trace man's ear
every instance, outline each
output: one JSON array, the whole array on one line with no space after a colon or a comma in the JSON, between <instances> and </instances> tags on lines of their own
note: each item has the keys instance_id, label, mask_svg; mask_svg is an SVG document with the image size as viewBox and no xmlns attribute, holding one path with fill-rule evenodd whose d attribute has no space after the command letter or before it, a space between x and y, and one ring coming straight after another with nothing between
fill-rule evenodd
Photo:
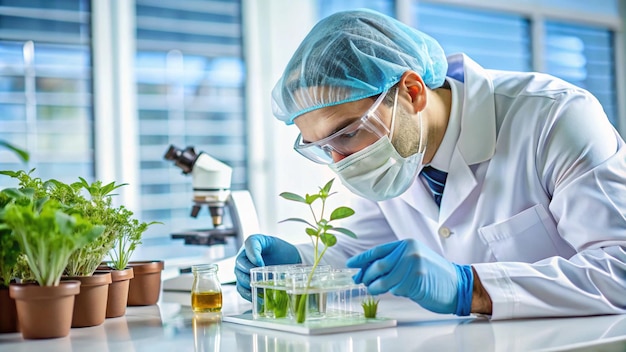
<instances>
[{"instance_id":1,"label":"man's ear","mask_svg":"<svg viewBox=\"0 0 626 352\"><path fill-rule=\"evenodd\" d=\"M427 101L427 89L425 84L420 76L414 71L406 71L402 76L399 82L399 87L402 93L406 94L413 107L415 113L421 111L425 108Z\"/></svg>"}]
</instances>

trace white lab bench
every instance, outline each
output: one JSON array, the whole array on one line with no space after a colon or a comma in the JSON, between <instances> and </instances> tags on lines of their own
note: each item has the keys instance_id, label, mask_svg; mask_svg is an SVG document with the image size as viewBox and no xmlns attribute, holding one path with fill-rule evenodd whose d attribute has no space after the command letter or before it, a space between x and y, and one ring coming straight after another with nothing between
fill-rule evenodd
<instances>
[{"instance_id":1,"label":"white lab bench","mask_svg":"<svg viewBox=\"0 0 626 352\"><path fill-rule=\"evenodd\" d=\"M626 350L626 315L618 315L549 319L529 319L491 322L483 317L462 318L429 313L407 299L384 295L379 306L379 315L398 320L398 327L344 333L310 336L252 327L224 322L196 322L188 304L189 294L165 292L157 305L142 307L128 307L125 316L107 319L101 326L71 329L69 336L63 338L39 340L23 340L19 333L0 334L0 351L22 352L49 351L97 352L182 351L260 352L269 351L365 351L369 352L392 351L621 351ZM224 300L223 315L240 314L250 309L250 304L239 297L233 285L224 285Z\"/></svg>"}]
</instances>

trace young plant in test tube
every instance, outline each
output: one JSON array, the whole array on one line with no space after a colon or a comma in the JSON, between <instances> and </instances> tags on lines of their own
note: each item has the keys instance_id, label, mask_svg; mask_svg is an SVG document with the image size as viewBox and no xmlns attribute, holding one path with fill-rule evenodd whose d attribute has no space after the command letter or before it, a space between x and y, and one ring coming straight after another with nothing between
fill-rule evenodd
<instances>
[{"instance_id":1,"label":"young plant in test tube","mask_svg":"<svg viewBox=\"0 0 626 352\"><path fill-rule=\"evenodd\" d=\"M335 179L330 179L317 193L303 196L288 192L284 192L280 194L281 197L288 200L306 204L310 208L313 220L312 222L299 218L288 218L279 222L295 221L306 224L305 232L312 242L314 252L312 268L308 275L304 294L298 297L295 304L296 310L296 319L298 323L303 323L306 319L306 302L308 298L307 290L309 289L314 273L327 249L335 245L337 241L336 235L345 235L354 238L358 237L351 230L341 227L336 227L331 224L337 220L343 219L354 215L354 210L345 206L340 206L333 210L328 218L325 217L327 199L337 192L331 193L331 188ZM313 205L321 201L321 207L319 207L319 215Z\"/></svg>"}]
</instances>

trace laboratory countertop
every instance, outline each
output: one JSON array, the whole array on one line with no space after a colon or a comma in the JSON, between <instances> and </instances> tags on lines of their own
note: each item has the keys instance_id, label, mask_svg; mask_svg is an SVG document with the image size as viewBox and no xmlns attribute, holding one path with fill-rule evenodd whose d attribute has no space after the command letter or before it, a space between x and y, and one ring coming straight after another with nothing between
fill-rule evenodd
<instances>
[{"instance_id":1,"label":"laboratory countertop","mask_svg":"<svg viewBox=\"0 0 626 352\"><path fill-rule=\"evenodd\" d=\"M224 306L221 316L195 316L188 305L189 293L164 292L157 305L141 307L128 307L125 316L107 319L101 326L71 329L69 336L63 338L39 340L24 340L19 333L0 334L0 351L54 351L124 352L131 351L210 351L214 352L315 351L364 351L368 352L399 351L626 351L626 315L613 315L588 317L491 321L483 317L463 318L430 313L408 300L391 296L382 296L379 307L379 315L397 320L397 326L379 329L317 335L304 335L242 325L221 321L222 317L244 313L250 309L250 304L239 297L233 285L224 285Z\"/></svg>"}]
</instances>

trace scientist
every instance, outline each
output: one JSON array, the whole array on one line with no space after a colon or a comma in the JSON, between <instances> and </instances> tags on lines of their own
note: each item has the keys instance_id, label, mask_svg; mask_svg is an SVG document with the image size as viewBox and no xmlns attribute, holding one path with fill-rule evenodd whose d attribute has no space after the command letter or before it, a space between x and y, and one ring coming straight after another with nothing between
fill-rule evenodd
<instances>
[{"instance_id":1,"label":"scientist","mask_svg":"<svg viewBox=\"0 0 626 352\"><path fill-rule=\"evenodd\" d=\"M626 146L608 120L599 102L589 92L545 74L486 70L461 53L446 58L440 45L432 38L389 17L366 9L338 13L321 20L301 43L272 92L275 116L289 125L294 123L300 130L294 149L312 161L328 165L358 200L352 206L357 213L344 226L357 233L358 239L344 237L324 255L327 263L335 266L361 268L354 281L364 283L372 294L390 293L407 297L432 312L466 315L480 312L496 319L626 313ZM249 269L256 266L311 262L311 251L271 236L253 235L246 242L236 262L237 289L244 298L250 299Z\"/></svg>"}]
</instances>

